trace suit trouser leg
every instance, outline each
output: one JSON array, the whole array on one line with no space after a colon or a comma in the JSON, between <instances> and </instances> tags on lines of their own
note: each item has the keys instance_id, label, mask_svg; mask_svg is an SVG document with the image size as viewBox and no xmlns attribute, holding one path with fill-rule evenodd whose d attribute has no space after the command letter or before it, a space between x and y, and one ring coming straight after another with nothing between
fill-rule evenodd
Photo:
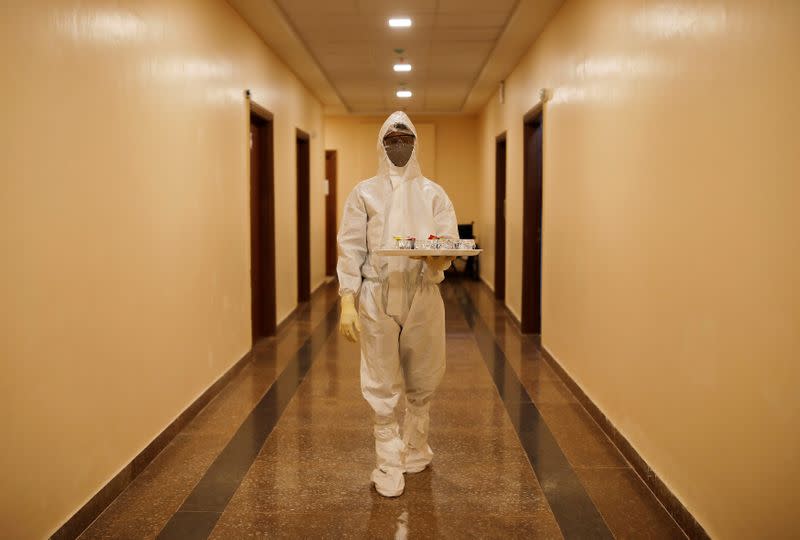
<instances>
[{"instance_id":1,"label":"suit trouser leg","mask_svg":"<svg viewBox=\"0 0 800 540\"><path fill-rule=\"evenodd\" d=\"M360 296L359 311L361 326L361 387L363 396L372 408L375 415L374 431L376 454L376 467L372 476L378 490L382 494L402 492L404 483L402 474L404 469L403 458L403 443L399 435L399 428L396 417L395 410L403 391L403 384L398 345L400 327L394 319L385 314L381 301L381 285L376 282L363 282Z\"/></svg>"},{"instance_id":2,"label":"suit trouser leg","mask_svg":"<svg viewBox=\"0 0 800 540\"><path fill-rule=\"evenodd\" d=\"M417 291L400 334L400 364L403 370L406 387L406 411L403 430L403 438L409 452L417 450L427 454L425 458L416 456L420 459L430 461L432 454L427 444L429 428L429 412L431 400L445 372L445 321L444 306L438 285L425 282Z\"/></svg>"}]
</instances>

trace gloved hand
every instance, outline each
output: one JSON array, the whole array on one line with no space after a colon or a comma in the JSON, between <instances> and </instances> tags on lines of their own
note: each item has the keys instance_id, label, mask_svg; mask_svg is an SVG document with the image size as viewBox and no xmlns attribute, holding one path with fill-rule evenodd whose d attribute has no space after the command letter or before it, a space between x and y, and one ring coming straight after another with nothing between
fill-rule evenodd
<instances>
[{"instance_id":1,"label":"gloved hand","mask_svg":"<svg viewBox=\"0 0 800 540\"><path fill-rule=\"evenodd\" d=\"M352 342L358 341L358 334L361 330L358 314L355 307L354 298L353 294L346 294L341 297L341 311L339 331L345 337Z\"/></svg>"},{"instance_id":2,"label":"gloved hand","mask_svg":"<svg viewBox=\"0 0 800 540\"><path fill-rule=\"evenodd\" d=\"M439 272L447 269L455 258L456 257L450 256L425 256L425 262L428 268L433 272Z\"/></svg>"}]
</instances>

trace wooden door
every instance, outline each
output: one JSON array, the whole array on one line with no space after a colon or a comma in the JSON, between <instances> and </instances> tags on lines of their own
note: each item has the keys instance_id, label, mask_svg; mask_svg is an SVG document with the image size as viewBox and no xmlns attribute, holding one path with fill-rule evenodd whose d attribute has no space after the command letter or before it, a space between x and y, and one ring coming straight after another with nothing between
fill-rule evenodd
<instances>
[{"instance_id":1,"label":"wooden door","mask_svg":"<svg viewBox=\"0 0 800 540\"><path fill-rule=\"evenodd\" d=\"M495 291L495 297L500 300L504 300L505 296L506 248L506 145L506 137L504 133L496 139L496 165L495 169L496 183L495 210L495 271L494 275Z\"/></svg>"},{"instance_id":2,"label":"wooden door","mask_svg":"<svg viewBox=\"0 0 800 540\"><path fill-rule=\"evenodd\" d=\"M542 207L542 143L543 139L542 126L542 116L540 112L525 120L524 126L524 175L523 258L522 309L521 327L523 332L541 334L541 277Z\"/></svg>"},{"instance_id":3,"label":"wooden door","mask_svg":"<svg viewBox=\"0 0 800 540\"><path fill-rule=\"evenodd\" d=\"M260 338L274 335L276 328L275 261L275 237L273 155L273 126L270 114L254 106L250 118L250 185L251 235L251 302L252 340L254 345Z\"/></svg>"},{"instance_id":4,"label":"wooden door","mask_svg":"<svg viewBox=\"0 0 800 540\"><path fill-rule=\"evenodd\" d=\"M337 254L337 153L334 149L326 151L326 179L327 183L326 206L326 276L336 276Z\"/></svg>"},{"instance_id":5,"label":"wooden door","mask_svg":"<svg viewBox=\"0 0 800 540\"><path fill-rule=\"evenodd\" d=\"M298 302L307 302L310 298L310 158L310 148L309 135L297 129L296 147L297 193L297 257L298 289L297 294Z\"/></svg>"}]
</instances>

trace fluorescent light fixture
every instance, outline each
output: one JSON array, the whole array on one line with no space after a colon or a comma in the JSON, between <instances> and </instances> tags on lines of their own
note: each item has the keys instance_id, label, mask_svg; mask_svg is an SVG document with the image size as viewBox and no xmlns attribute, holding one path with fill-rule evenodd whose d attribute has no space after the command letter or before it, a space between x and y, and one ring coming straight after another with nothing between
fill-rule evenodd
<instances>
[{"instance_id":1,"label":"fluorescent light fixture","mask_svg":"<svg viewBox=\"0 0 800 540\"><path fill-rule=\"evenodd\" d=\"M395 28L405 27L409 27L413 24L410 18L391 18L388 22L389 26Z\"/></svg>"},{"instance_id":2,"label":"fluorescent light fixture","mask_svg":"<svg viewBox=\"0 0 800 540\"><path fill-rule=\"evenodd\" d=\"M394 71L397 72L407 72L411 71L412 67L411 64L405 63L398 63L393 66Z\"/></svg>"},{"instance_id":3,"label":"fluorescent light fixture","mask_svg":"<svg viewBox=\"0 0 800 540\"><path fill-rule=\"evenodd\" d=\"M409 90L398 90L395 95L399 98L409 98L413 96L413 93Z\"/></svg>"}]
</instances>

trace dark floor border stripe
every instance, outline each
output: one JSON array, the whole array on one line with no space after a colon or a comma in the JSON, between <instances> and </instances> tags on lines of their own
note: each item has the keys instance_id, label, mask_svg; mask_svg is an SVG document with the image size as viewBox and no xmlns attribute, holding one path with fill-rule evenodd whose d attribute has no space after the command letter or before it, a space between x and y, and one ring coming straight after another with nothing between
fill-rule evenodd
<instances>
[{"instance_id":1,"label":"dark floor border stripe","mask_svg":"<svg viewBox=\"0 0 800 540\"><path fill-rule=\"evenodd\" d=\"M544 346L540 344L539 348L545 361L558 375L580 403L626 459L662 505L688 537L694 539L710 539L709 535L702 526L656 474L625 437L621 434L607 417L582 390Z\"/></svg>"},{"instance_id":2,"label":"dark floor border stripe","mask_svg":"<svg viewBox=\"0 0 800 540\"><path fill-rule=\"evenodd\" d=\"M467 291L460 285L456 285L455 291L464 316L475 337L482 356L491 375L543 491L562 533L566 539L612 539L613 535L569 463L551 432L489 329L475 308Z\"/></svg>"},{"instance_id":3,"label":"dark floor border stripe","mask_svg":"<svg viewBox=\"0 0 800 540\"><path fill-rule=\"evenodd\" d=\"M219 518L260 451L263 445L309 370L315 358L338 323L338 310L335 304L317 326L276 380L244 421L238 430L158 536L161 540L182 539L207 539Z\"/></svg>"}]
</instances>

